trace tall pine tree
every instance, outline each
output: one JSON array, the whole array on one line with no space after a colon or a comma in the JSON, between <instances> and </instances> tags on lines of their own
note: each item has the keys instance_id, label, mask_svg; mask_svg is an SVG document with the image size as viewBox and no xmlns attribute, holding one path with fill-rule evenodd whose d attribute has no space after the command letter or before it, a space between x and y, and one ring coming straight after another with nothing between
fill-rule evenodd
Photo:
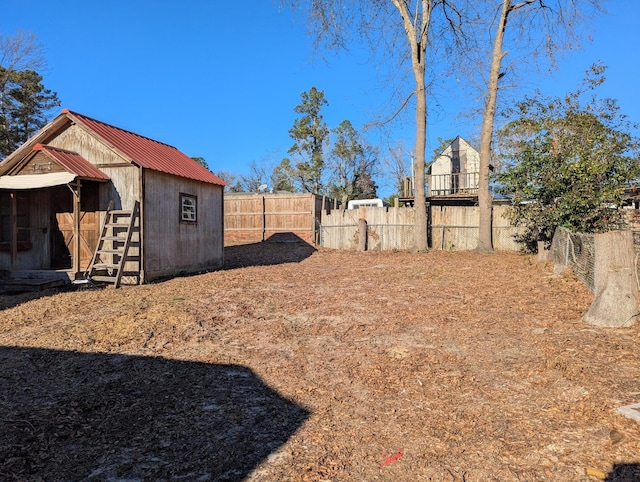
<instances>
[{"instance_id":1,"label":"tall pine tree","mask_svg":"<svg viewBox=\"0 0 640 482\"><path fill-rule=\"evenodd\" d=\"M300 158L296 165L296 174L303 192L319 193L322 187L322 174L324 166L324 148L328 141L329 129L323 119L321 112L322 107L328 104L323 92L311 87L310 91L301 93L302 102L294 108L295 112L303 115L294 121L294 126L289 130L290 137L294 140L294 144L287 152Z\"/></svg>"},{"instance_id":2,"label":"tall pine tree","mask_svg":"<svg viewBox=\"0 0 640 482\"><path fill-rule=\"evenodd\" d=\"M10 70L0 66L0 156L5 157L12 152L48 122L48 112L60 104L57 94L45 88L42 82L42 76L35 71L28 69L20 71Z\"/></svg>"}]
</instances>

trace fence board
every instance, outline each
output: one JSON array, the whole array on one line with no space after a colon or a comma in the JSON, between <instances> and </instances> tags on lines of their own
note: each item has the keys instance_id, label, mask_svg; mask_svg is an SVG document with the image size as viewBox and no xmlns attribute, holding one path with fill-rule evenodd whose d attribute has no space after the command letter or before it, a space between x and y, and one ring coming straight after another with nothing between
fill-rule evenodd
<instances>
[{"instance_id":1,"label":"fence board","mask_svg":"<svg viewBox=\"0 0 640 482\"><path fill-rule=\"evenodd\" d=\"M337 249L356 250L358 246L358 221L361 217L367 220L368 238L368 250L374 250L411 249L414 243L415 213L414 208L376 207L363 206L358 209L335 210L329 213L323 210L321 221L321 228L320 237L322 246Z\"/></svg>"}]
</instances>

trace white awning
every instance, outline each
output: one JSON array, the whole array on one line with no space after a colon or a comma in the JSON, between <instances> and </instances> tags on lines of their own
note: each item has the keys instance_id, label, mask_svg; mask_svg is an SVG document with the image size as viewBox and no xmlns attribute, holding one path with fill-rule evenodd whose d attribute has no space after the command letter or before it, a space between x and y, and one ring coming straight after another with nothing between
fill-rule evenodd
<instances>
[{"instance_id":1,"label":"white awning","mask_svg":"<svg viewBox=\"0 0 640 482\"><path fill-rule=\"evenodd\" d=\"M67 172L55 172L57 173L36 174L5 176L0 176L0 189L21 190L43 188L67 184L74 180L77 176L75 174Z\"/></svg>"}]
</instances>

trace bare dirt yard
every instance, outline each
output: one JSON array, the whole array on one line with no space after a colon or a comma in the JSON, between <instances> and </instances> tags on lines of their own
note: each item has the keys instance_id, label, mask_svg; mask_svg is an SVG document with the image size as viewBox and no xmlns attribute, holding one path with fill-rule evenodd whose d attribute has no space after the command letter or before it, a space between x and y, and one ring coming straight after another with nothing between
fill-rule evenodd
<instances>
[{"instance_id":1,"label":"bare dirt yard","mask_svg":"<svg viewBox=\"0 0 640 482\"><path fill-rule=\"evenodd\" d=\"M640 402L640 328L611 329L593 328L581 320L593 296L569 274L554 278L552 265L536 263L533 258L513 253L433 252L419 254L314 250L305 244L263 244L227 248L225 270L133 287L53 291L0 297L0 480L51 481L99 480L236 481L640 481L640 423L615 412L618 407Z\"/></svg>"}]
</instances>

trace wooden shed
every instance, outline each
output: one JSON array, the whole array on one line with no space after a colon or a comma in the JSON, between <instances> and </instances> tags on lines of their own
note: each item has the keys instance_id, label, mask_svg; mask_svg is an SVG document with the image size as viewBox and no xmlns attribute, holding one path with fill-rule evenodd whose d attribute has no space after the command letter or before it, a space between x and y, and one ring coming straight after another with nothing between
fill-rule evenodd
<instances>
[{"instance_id":1,"label":"wooden shed","mask_svg":"<svg viewBox=\"0 0 640 482\"><path fill-rule=\"evenodd\" d=\"M116 213L130 213L129 248L121 258L126 281L140 283L163 277L220 267L223 262L223 197L224 181L174 147L66 109L0 164L0 269L15 272L29 270L63 273L71 279L80 277L92 262L98 245L108 239L108 246L101 250L102 264L115 266L120 261L116 236L112 239L104 234Z\"/></svg>"}]
</instances>

